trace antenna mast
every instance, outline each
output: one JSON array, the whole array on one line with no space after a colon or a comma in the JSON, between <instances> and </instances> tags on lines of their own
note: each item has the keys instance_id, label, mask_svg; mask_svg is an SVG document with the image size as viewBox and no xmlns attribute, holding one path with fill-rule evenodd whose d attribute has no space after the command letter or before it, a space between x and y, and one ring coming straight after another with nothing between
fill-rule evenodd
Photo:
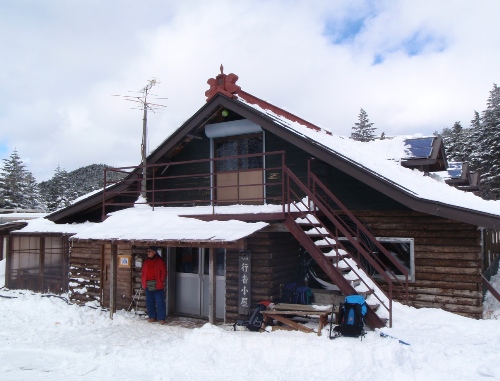
<instances>
[{"instance_id":1,"label":"antenna mast","mask_svg":"<svg viewBox=\"0 0 500 381\"><path fill-rule=\"evenodd\" d=\"M148 102L148 96L151 95L150 91L152 87L160 83L154 78L149 80L147 85L141 90L142 96L123 96L126 100L134 102L141 103L142 107L139 109L143 110L143 127L142 131L141 154L142 173L141 186L141 196L147 201L147 194L146 181L147 175L146 171L147 145L147 114L148 110L155 112L155 107L166 107L165 105L157 104ZM168 99L166 98L155 98L158 99ZM119 95L113 95L116 96L121 96Z\"/></svg>"}]
</instances>

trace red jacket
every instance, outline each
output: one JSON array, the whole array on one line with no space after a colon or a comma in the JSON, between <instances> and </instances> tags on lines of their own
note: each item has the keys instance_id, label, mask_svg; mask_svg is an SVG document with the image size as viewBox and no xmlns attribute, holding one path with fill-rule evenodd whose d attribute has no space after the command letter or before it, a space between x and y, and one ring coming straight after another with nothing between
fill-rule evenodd
<instances>
[{"instance_id":1,"label":"red jacket","mask_svg":"<svg viewBox=\"0 0 500 381\"><path fill-rule=\"evenodd\" d=\"M164 288L164 283L166 276L166 266L164 261L157 253L152 259L148 258L143 262L141 279L142 281L142 286L145 290L146 286L146 281L154 279L156 280L156 289L159 290Z\"/></svg>"}]
</instances>

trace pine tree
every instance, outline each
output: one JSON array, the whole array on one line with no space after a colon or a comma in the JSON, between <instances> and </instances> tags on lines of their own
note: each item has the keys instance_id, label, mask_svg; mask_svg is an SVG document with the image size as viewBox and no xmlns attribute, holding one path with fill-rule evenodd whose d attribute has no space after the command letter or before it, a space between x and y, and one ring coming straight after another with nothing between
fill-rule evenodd
<instances>
[{"instance_id":1,"label":"pine tree","mask_svg":"<svg viewBox=\"0 0 500 381\"><path fill-rule=\"evenodd\" d=\"M366 142L375 140L375 136L374 132L376 128L372 127L374 123L369 122L368 116L366 112L361 107L359 117L358 115L359 122L354 124L356 125L352 128L353 132L351 134L351 139L363 142Z\"/></svg>"},{"instance_id":2,"label":"pine tree","mask_svg":"<svg viewBox=\"0 0 500 381\"><path fill-rule=\"evenodd\" d=\"M474 111L474 116L470 123L470 129L468 129L468 134L464 136L464 145L465 155L468 159L470 163L471 169L477 170L480 166L482 153L483 149L482 145L484 144L483 139L483 132L481 124L481 120L479 112Z\"/></svg>"},{"instance_id":3,"label":"pine tree","mask_svg":"<svg viewBox=\"0 0 500 381\"><path fill-rule=\"evenodd\" d=\"M464 138L466 131L462 128L461 124L458 120L451 129L444 128L441 135L443 139L447 157L448 161L457 162L462 162L467 161L465 153L465 143Z\"/></svg>"},{"instance_id":4,"label":"pine tree","mask_svg":"<svg viewBox=\"0 0 500 381\"><path fill-rule=\"evenodd\" d=\"M36 180L34 176L28 171L26 178L26 189L27 191L25 197L25 202L28 209L37 209L43 211L47 211L41 195L39 185Z\"/></svg>"},{"instance_id":5,"label":"pine tree","mask_svg":"<svg viewBox=\"0 0 500 381\"><path fill-rule=\"evenodd\" d=\"M3 159L4 164L0 174L0 207L10 209L43 209L43 205L40 201L38 189L34 176L26 168L26 167L15 149L8 159Z\"/></svg>"},{"instance_id":6,"label":"pine tree","mask_svg":"<svg viewBox=\"0 0 500 381\"><path fill-rule=\"evenodd\" d=\"M480 191L483 196L488 199L500 199L500 89L495 83L487 102L487 109L482 112L481 117L481 128L482 132L481 145L479 154L480 158L479 166L481 183Z\"/></svg>"},{"instance_id":7,"label":"pine tree","mask_svg":"<svg viewBox=\"0 0 500 381\"><path fill-rule=\"evenodd\" d=\"M50 212L63 208L71 204L71 200L75 198L68 181L68 173L58 165L55 171L55 173L51 181L41 184L41 190L47 210Z\"/></svg>"}]
</instances>

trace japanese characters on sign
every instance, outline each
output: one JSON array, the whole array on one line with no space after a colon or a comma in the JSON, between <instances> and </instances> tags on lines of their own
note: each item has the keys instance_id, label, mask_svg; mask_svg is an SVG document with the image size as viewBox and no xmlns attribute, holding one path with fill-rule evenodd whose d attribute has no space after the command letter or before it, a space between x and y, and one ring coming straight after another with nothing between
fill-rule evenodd
<instances>
[{"instance_id":1,"label":"japanese characters on sign","mask_svg":"<svg viewBox=\"0 0 500 381\"><path fill-rule=\"evenodd\" d=\"M239 281L238 304L238 313L244 315L248 314L250 309L251 299L251 256L249 250L244 250L239 253Z\"/></svg>"}]
</instances>

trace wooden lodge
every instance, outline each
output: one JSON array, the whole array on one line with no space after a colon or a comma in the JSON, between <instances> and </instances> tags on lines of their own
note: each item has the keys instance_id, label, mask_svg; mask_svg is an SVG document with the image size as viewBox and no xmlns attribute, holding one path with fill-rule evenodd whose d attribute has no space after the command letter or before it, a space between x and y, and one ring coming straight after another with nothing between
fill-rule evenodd
<instances>
[{"instance_id":1,"label":"wooden lodge","mask_svg":"<svg viewBox=\"0 0 500 381\"><path fill-rule=\"evenodd\" d=\"M476 196L430 179L429 172L446 170L447 165L441 138L427 138L427 153L422 155L420 143L393 140L381 143L409 145L412 154L391 160L365 155L361 143L337 136L244 91L236 84L238 76L227 74L221 73L208 81L205 104L148 156L146 165L106 170L126 173L125 180L106 183L103 190L46 217L47 225L38 226L23 222L0 225L2 248L7 260L7 287L57 292L70 291L72 300L81 303L96 301L112 311L128 308L138 300L142 261L149 245L157 245L168 267L167 298L168 314L202 317L229 322L244 318L251 307L261 300L279 300L283 284L296 281L301 256L305 251L314 259L313 270L321 282L333 285L340 295L364 294L369 302L368 324L375 328L392 323L392 300L418 307L439 308L473 318L483 318L482 302L487 282L485 277L498 262L498 231L500 227L500 213L463 204ZM134 220L126 227L125 213L141 206L148 210L152 231L160 226L178 236L152 235ZM241 222L245 228L241 234L233 237L211 231L214 221L221 223ZM192 231L169 222L174 214L179 220L206 224L206 231ZM361 153L346 149L348 145L360 147ZM145 308L140 297L137 308Z\"/></svg>"}]
</instances>

